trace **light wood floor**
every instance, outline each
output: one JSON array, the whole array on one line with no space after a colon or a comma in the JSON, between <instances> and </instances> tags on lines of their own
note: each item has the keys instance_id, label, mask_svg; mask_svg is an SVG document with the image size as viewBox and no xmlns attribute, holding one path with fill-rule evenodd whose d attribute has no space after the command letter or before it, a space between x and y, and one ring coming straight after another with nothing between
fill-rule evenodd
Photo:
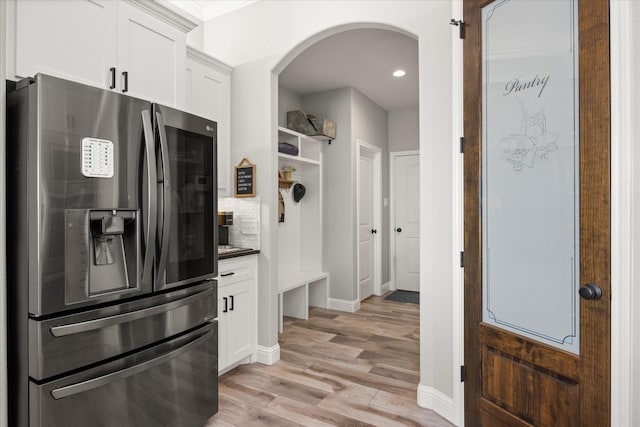
<instances>
[{"instance_id":1,"label":"light wood floor","mask_svg":"<svg viewBox=\"0 0 640 427\"><path fill-rule=\"evenodd\" d=\"M381 297L371 297L362 303L362 309L354 314L315 308L311 309L309 321L285 318L284 333L279 335L281 360L272 366L258 364L242 365L219 378L219 411L204 427L225 426L413 426L448 427L452 425L432 411L416 406L416 396L419 377L419 305L386 301Z\"/></svg>"}]
</instances>

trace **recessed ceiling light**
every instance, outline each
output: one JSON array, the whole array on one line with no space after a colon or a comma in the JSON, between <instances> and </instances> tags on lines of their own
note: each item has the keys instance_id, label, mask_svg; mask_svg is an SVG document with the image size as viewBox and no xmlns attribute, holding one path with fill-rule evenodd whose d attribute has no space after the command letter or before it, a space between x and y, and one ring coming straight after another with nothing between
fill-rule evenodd
<instances>
[{"instance_id":1,"label":"recessed ceiling light","mask_svg":"<svg viewBox=\"0 0 640 427\"><path fill-rule=\"evenodd\" d=\"M402 69L398 69L393 72L393 76L396 77L402 77L406 75L406 72L403 70Z\"/></svg>"}]
</instances>

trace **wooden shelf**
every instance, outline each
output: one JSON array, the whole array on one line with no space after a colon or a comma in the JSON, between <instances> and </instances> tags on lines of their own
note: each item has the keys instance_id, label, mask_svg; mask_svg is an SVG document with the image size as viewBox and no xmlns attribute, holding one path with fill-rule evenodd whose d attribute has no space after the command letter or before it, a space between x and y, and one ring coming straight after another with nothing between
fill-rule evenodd
<instances>
[{"instance_id":1,"label":"wooden shelf","mask_svg":"<svg viewBox=\"0 0 640 427\"><path fill-rule=\"evenodd\" d=\"M281 179L279 177L278 181L279 187L280 189L285 188L283 189L288 189L293 185L295 181L291 180L287 180Z\"/></svg>"}]
</instances>

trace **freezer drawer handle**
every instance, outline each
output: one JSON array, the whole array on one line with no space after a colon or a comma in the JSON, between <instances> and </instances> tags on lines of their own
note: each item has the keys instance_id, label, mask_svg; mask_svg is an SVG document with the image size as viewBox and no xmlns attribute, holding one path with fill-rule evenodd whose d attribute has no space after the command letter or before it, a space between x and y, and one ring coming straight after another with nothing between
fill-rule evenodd
<instances>
[{"instance_id":1,"label":"freezer drawer handle","mask_svg":"<svg viewBox=\"0 0 640 427\"><path fill-rule=\"evenodd\" d=\"M136 374L150 369L167 361L178 357L192 348L208 340L215 331L214 326L210 324L211 329L204 335L184 346L143 363L127 368L99 377L56 389L51 392L53 398L57 400L94 389L101 386L132 376Z\"/></svg>"},{"instance_id":2,"label":"freezer drawer handle","mask_svg":"<svg viewBox=\"0 0 640 427\"><path fill-rule=\"evenodd\" d=\"M210 288L176 301L123 314L116 315L88 321L53 327L51 328L51 332L56 338L89 331L123 323L130 322L157 314L170 311L204 298L211 296L215 290Z\"/></svg>"}]
</instances>

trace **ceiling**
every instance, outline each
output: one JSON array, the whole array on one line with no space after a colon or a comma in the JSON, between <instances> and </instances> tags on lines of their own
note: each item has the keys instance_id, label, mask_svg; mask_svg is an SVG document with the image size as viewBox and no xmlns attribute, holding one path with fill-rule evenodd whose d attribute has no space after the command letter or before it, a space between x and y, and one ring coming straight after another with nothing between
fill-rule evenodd
<instances>
[{"instance_id":1,"label":"ceiling","mask_svg":"<svg viewBox=\"0 0 640 427\"><path fill-rule=\"evenodd\" d=\"M179 8L193 15L202 21L206 21L234 10L248 5L258 0L169 0L170 3Z\"/></svg>"},{"instance_id":2,"label":"ceiling","mask_svg":"<svg viewBox=\"0 0 640 427\"><path fill-rule=\"evenodd\" d=\"M379 29L356 29L342 32L319 41L304 51L291 62L279 76L280 85L302 96L351 86L364 94L387 111L410 108L418 108L418 41L395 31ZM174 5L205 21L253 3L258 0L168 0ZM399 68L405 69L407 75L400 78L393 77L392 72Z\"/></svg>"},{"instance_id":3,"label":"ceiling","mask_svg":"<svg viewBox=\"0 0 640 427\"><path fill-rule=\"evenodd\" d=\"M377 29L357 29L342 32L319 41L298 55L284 70L279 77L279 84L299 95L306 95L350 86L358 90L387 111L410 108L418 108L418 41L395 31ZM406 70L405 77L398 78L392 76L393 71L399 68Z\"/></svg>"}]
</instances>

